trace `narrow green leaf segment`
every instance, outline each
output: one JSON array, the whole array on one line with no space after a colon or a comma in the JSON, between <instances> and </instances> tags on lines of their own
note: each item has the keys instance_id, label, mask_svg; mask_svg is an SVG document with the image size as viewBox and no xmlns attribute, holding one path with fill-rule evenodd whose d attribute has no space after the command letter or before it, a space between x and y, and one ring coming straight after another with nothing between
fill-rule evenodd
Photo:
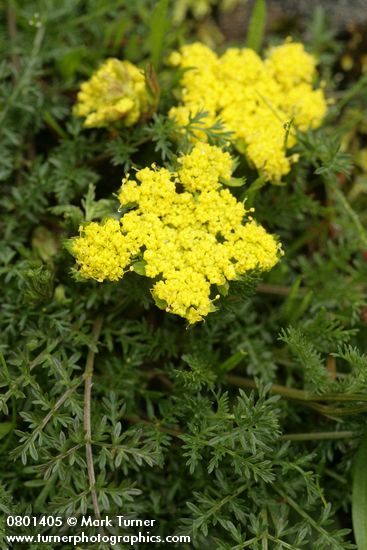
<instances>
[{"instance_id":1,"label":"narrow green leaf segment","mask_svg":"<svg viewBox=\"0 0 367 550\"><path fill-rule=\"evenodd\" d=\"M150 45L151 61L155 69L159 67L165 40L166 33L168 29L168 0L159 0L154 8L151 19L149 38Z\"/></svg>"},{"instance_id":2,"label":"narrow green leaf segment","mask_svg":"<svg viewBox=\"0 0 367 550\"><path fill-rule=\"evenodd\" d=\"M354 464L353 486L352 497L352 508L353 530L358 550L367 550L367 434L362 441L355 457Z\"/></svg>"},{"instance_id":3,"label":"narrow green leaf segment","mask_svg":"<svg viewBox=\"0 0 367 550\"><path fill-rule=\"evenodd\" d=\"M251 16L251 18L247 33L246 46L258 52L260 50L263 40L266 22L267 9L266 8L266 0L256 0L254 6Z\"/></svg>"}]
</instances>

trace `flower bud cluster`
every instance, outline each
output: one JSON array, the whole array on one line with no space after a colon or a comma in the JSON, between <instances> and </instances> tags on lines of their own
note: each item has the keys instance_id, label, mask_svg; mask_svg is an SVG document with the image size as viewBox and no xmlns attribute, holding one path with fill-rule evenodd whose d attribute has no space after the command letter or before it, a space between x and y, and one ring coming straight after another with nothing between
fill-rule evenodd
<instances>
[{"instance_id":1,"label":"flower bud cluster","mask_svg":"<svg viewBox=\"0 0 367 550\"><path fill-rule=\"evenodd\" d=\"M120 120L126 126L133 126L149 109L149 97L143 72L134 65L128 61L122 61L114 58L110 58L104 62L88 81L82 83L77 98L77 102L74 108L74 114L85 118L84 126L89 127L103 127Z\"/></svg>"}]
</instances>

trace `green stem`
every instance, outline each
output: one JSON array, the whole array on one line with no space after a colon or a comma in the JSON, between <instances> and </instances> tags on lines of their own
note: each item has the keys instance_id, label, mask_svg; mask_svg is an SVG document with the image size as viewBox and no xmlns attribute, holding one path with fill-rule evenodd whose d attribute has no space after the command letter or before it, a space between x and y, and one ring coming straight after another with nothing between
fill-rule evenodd
<instances>
[{"instance_id":1,"label":"green stem","mask_svg":"<svg viewBox=\"0 0 367 550\"><path fill-rule=\"evenodd\" d=\"M314 394L308 391L291 388L276 384L271 385L270 392L293 400L311 402L320 401L343 402L367 401L367 394L357 393L346 394L338 393L334 394L330 393L320 394ZM228 383L242 387L257 389L257 385L255 381L251 379L234 375L228 375L226 379Z\"/></svg>"},{"instance_id":2,"label":"green stem","mask_svg":"<svg viewBox=\"0 0 367 550\"><path fill-rule=\"evenodd\" d=\"M89 348L86 363L85 371L83 376L85 385L84 392L84 425L85 439L86 459L90 493L92 498L93 507L96 518L100 518L100 513L97 496L96 487L96 481L94 467L92 447L91 413L91 396L92 380L94 368L95 352L92 348ZM93 346L96 346L99 339L102 328L103 318L100 316L96 318L93 326L92 337Z\"/></svg>"},{"instance_id":3,"label":"green stem","mask_svg":"<svg viewBox=\"0 0 367 550\"><path fill-rule=\"evenodd\" d=\"M350 402L367 401L367 396L362 394L313 394L306 391L274 384L269 389L271 394L279 395L287 399L293 400L297 402L301 402L308 407L328 417L340 417L367 412L367 405L356 405L352 407L343 408L339 408L322 404L320 401L343 402ZM254 380L234 375L228 375L225 379L229 384L245 388L257 389L257 384Z\"/></svg>"},{"instance_id":4,"label":"green stem","mask_svg":"<svg viewBox=\"0 0 367 550\"><path fill-rule=\"evenodd\" d=\"M335 431L331 432L315 432L305 433L289 434L285 434L280 436L280 440L289 441L306 441L329 440L333 440L358 437L358 434L352 431Z\"/></svg>"},{"instance_id":5,"label":"green stem","mask_svg":"<svg viewBox=\"0 0 367 550\"><path fill-rule=\"evenodd\" d=\"M253 206L255 197L258 190L265 186L266 182L266 178L264 175L260 175L259 177L252 182L248 189L245 189L243 193L243 198L246 199L246 208L251 207Z\"/></svg>"},{"instance_id":6,"label":"green stem","mask_svg":"<svg viewBox=\"0 0 367 550\"><path fill-rule=\"evenodd\" d=\"M353 223L355 227L361 242L363 246L367 248L367 235L366 231L361 222L357 214L350 205L343 193L337 188L333 186L333 192L336 196L339 202L349 216Z\"/></svg>"},{"instance_id":7,"label":"green stem","mask_svg":"<svg viewBox=\"0 0 367 550\"><path fill-rule=\"evenodd\" d=\"M238 366L243 360L246 355L247 355L246 351L240 350L239 351L235 353L226 360L219 365L218 368L219 372L224 373L228 372L232 370Z\"/></svg>"},{"instance_id":8,"label":"green stem","mask_svg":"<svg viewBox=\"0 0 367 550\"><path fill-rule=\"evenodd\" d=\"M332 470L328 468L325 468L324 473L330 477L334 479L340 483L344 484L344 485L348 483L347 479L344 477L343 477Z\"/></svg>"},{"instance_id":9,"label":"green stem","mask_svg":"<svg viewBox=\"0 0 367 550\"><path fill-rule=\"evenodd\" d=\"M228 495L221 500L211 508L209 510L205 515L206 518L208 518L215 513L217 513L224 505L238 497L239 495L249 488L249 484L245 484L241 486L235 491L235 492Z\"/></svg>"},{"instance_id":10,"label":"green stem","mask_svg":"<svg viewBox=\"0 0 367 550\"><path fill-rule=\"evenodd\" d=\"M357 406L345 408L337 408L330 406L328 406L313 402L308 402L307 406L331 418L336 417L342 417L346 416L359 414L367 412L367 406Z\"/></svg>"},{"instance_id":11,"label":"green stem","mask_svg":"<svg viewBox=\"0 0 367 550\"><path fill-rule=\"evenodd\" d=\"M44 120L48 126L52 129L59 138L66 139L68 138L68 134L65 131L51 114L50 112L46 111L44 114Z\"/></svg>"},{"instance_id":12,"label":"green stem","mask_svg":"<svg viewBox=\"0 0 367 550\"><path fill-rule=\"evenodd\" d=\"M261 512L261 516L266 526L266 528L261 537L262 550L268 550L268 542L269 538L268 525L268 516L267 509L263 508Z\"/></svg>"},{"instance_id":13,"label":"green stem","mask_svg":"<svg viewBox=\"0 0 367 550\"><path fill-rule=\"evenodd\" d=\"M273 384L270 389L270 393L280 395L287 398L296 400L301 401L312 401L315 396L306 391L287 387L275 384ZM237 375L227 375L226 380L229 384L245 388L257 389L257 383L253 380L245 377L241 377Z\"/></svg>"},{"instance_id":14,"label":"green stem","mask_svg":"<svg viewBox=\"0 0 367 550\"><path fill-rule=\"evenodd\" d=\"M0 363L2 367L4 372L5 378L10 390L12 385L10 374L3 354L0 350ZM13 394L11 397L12 410L11 421L14 430L16 426L17 415L16 404L16 400ZM11 430L6 439L4 443L1 447L1 453L5 452L9 445L13 434L13 430Z\"/></svg>"},{"instance_id":15,"label":"green stem","mask_svg":"<svg viewBox=\"0 0 367 550\"><path fill-rule=\"evenodd\" d=\"M343 108L356 96L366 88L367 84L367 75L363 75L358 81L358 82L351 87L346 93L344 93L342 98L330 109L328 118L333 118L340 113Z\"/></svg>"},{"instance_id":16,"label":"green stem","mask_svg":"<svg viewBox=\"0 0 367 550\"><path fill-rule=\"evenodd\" d=\"M80 381L79 381L71 387L66 390L63 395L59 398L55 404L50 410L34 433L34 434L42 432L45 428L52 417L55 413L66 401L80 384L82 382Z\"/></svg>"},{"instance_id":17,"label":"green stem","mask_svg":"<svg viewBox=\"0 0 367 550\"><path fill-rule=\"evenodd\" d=\"M4 357L4 356L2 352L0 350L0 362L3 369L6 381L9 387L10 389L12 385L10 374ZM12 421L15 426L16 423L16 402L14 397L13 395L11 399L12 403Z\"/></svg>"},{"instance_id":18,"label":"green stem","mask_svg":"<svg viewBox=\"0 0 367 550\"><path fill-rule=\"evenodd\" d=\"M134 415L124 417L126 421L132 424L141 424L157 428L160 432L166 433L175 437L179 437L183 434L182 430L170 428L163 425L159 422L155 422L143 419L138 416Z\"/></svg>"},{"instance_id":19,"label":"green stem","mask_svg":"<svg viewBox=\"0 0 367 550\"><path fill-rule=\"evenodd\" d=\"M31 439L33 443L37 443L37 440L42 431L44 430L51 419L56 412L66 401L77 388L81 384L81 380L78 380L72 387L68 388L60 398L55 403L39 425L37 426L32 434ZM13 452L17 453L17 448Z\"/></svg>"},{"instance_id":20,"label":"green stem","mask_svg":"<svg viewBox=\"0 0 367 550\"><path fill-rule=\"evenodd\" d=\"M286 286L274 285L262 283L263 284L259 284L256 290L261 293L267 294L271 294L281 296L287 296L291 293L291 288ZM299 289L300 291L305 292L305 289Z\"/></svg>"},{"instance_id":21,"label":"green stem","mask_svg":"<svg viewBox=\"0 0 367 550\"><path fill-rule=\"evenodd\" d=\"M16 81L16 77L19 72L20 66L20 62L18 54L16 52L17 24L16 17L16 11L12 2L9 2L7 9L7 20L8 32L10 40L11 48L11 60L17 74L14 77L14 81Z\"/></svg>"},{"instance_id":22,"label":"green stem","mask_svg":"<svg viewBox=\"0 0 367 550\"><path fill-rule=\"evenodd\" d=\"M54 464L63 460L69 456L74 453L80 448L84 445L81 443L76 444L76 445L69 449L65 452L58 455L54 457L46 463L42 465L42 471L46 472L52 468L53 468Z\"/></svg>"},{"instance_id":23,"label":"green stem","mask_svg":"<svg viewBox=\"0 0 367 550\"><path fill-rule=\"evenodd\" d=\"M61 343L62 343L62 339L61 338L57 338L51 342L47 347L46 349L41 352L33 359L29 365L29 371L31 371L37 366L41 363L42 363L45 357L45 356L50 355L53 350Z\"/></svg>"},{"instance_id":24,"label":"green stem","mask_svg":"<svg viewBox=\"0 0 367 550\"><path fill-rule=\"evenodd\" d=\"M273 483L273 488L282 498L286 502L302 517L312 526L314 530L318 532L328 539L331 543L329 533L324 529L308 514L289 496L280 489Z\"/></svg>"}]
</instances>

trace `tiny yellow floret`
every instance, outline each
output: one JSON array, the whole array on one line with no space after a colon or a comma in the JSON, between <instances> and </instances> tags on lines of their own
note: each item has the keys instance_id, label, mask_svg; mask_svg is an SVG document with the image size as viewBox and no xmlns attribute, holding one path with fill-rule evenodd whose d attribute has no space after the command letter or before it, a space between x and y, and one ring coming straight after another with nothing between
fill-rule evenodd
<instances>
[{"instance_id":1,"label":"tiny yellow floret","mask_svg":"<svg viewBox=\"0 0 367 550\"><path fill-rule=\"evenodd\" d=\"M81 229L79 238L74 239L72 247L82 277L115 281L122 278L125 271L135 270L152 279L151 292L157 304L172 313L187 319L190 324L198 322L216 308L214 304L218 296L218 288L255 269L264 271L270 269L277 263L282 252L277 240L252 219L253 209L246 209L223 184L231 178L234 163L229 154L217 147L201 142L195 144L191 152L179 158L178 169L174 172L154 166L140 170L136 174L136 181L124 177L119 194L120 204L129 209L119 221L110 219L101 224L93 222Z\"/></svg>"}]
</instances>

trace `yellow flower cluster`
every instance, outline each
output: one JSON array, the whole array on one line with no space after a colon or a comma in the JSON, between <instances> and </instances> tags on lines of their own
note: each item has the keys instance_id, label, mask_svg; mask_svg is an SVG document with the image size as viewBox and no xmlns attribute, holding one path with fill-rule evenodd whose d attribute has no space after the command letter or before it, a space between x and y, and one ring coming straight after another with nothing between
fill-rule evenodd
<instances>
[{"instance_id":1,"label":"yellow flower cluster","mask_svg":"<svg viewBox=\"0 0 367 550\"><path fill-rule=\"evenodd\" d=\"M144 74L138 68L128 61L122 61L114 58L110 58L104 62L88 81L82 83L77 98L77 103L74 108L74 114L85 118L85 127L102 127L121 120L125 126L130 126L136 123L139 119L149 109L149 97L146 87Z\"/></svg>"},{"instance_id":2,"label":"yellow flower cluster","mask_svg":"<svg viewBox=\"0 0 367 550\"><path fill-rule=\"evenodd\" d=\"M286 141L287 125L292 120L292 125L302 131L319 126L326 111L326 102L322 89L314 89L313 84L316 74L316 59L306 52L300 43L286 42L269 50L268 57L264 61L251 49L229 48L220 58L206 45L198 43L183 46L179 52L174 52L170 57L170 63L185 70L181 80L181 104L171 109L170 114L182 126L188 124L190 117L203 110L208 113L205 124L207 128L220 119L224 124L226 129L233 132L235 144L238 150L246 155L249 161L269 180L277 181L290 170L290 162L296 159L287 157L286 146L293 146L296 142L294 127L289 133ZM196 132L195 139L205 139L205 132Z\"/></svg>"},{"instance_id":3,"label":"yellow flower cluster","mask_svg":"<svg viewBox=\"0 0 367 550\"><path fill-rule=\"evenodd\" d=\"M251 212L220 183L232 177L233 161L230 155L219 148L199 141L194 146L191 153L180 158L177 172L172 172L164 168L144 168L136 173L136 181L125 178L119 193L119 199L122 205L129 208L120 221L109 219L101 224L93 222L80 229L81 235L73 241L72 249L82 276L102 281L106 279L114 281L120 279L128 268L140 272L143 264L145 275L153 279L151 292L157 303L168 311L186 318L190 324L202 320L214 307L213 302L218 297L212 286L220 287L253 269L268 270L277 263L281 250L277 241L252 219Z\"/></svg>"}]
</instances>

